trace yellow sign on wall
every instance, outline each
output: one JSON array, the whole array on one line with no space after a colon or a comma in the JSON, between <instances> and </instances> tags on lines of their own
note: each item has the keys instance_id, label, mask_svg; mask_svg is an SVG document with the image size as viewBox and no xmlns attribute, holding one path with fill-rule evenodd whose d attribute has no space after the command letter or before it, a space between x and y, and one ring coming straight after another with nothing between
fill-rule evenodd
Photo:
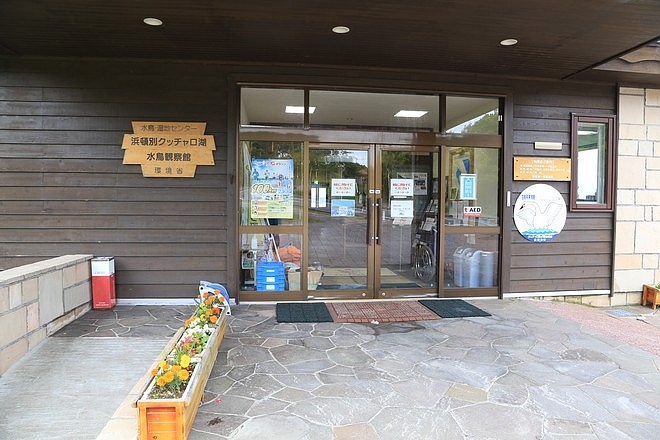
<instances>
[{"instance_id":1,"label":"yellow sign on wall","mask_svg":"<svg viewBox=\"0 0 660 440\"><path fill-rule=\"evenodd\" d=\"M197 165L214 165L213 152L216 148L213 136L204 134L206 123L202 122L162 122L132 121L133 133L124 135L121 149L125 150L123 164L140 164L144 177L194 177Z\"/></svg>"},{"instance_id":2,"label":"yellow sign on wall","mask_svg":"<svg viewBox=\"0 0 660 440\"><path fill-rule=\"evenodd\" d=\"M539 157L514 157L514 180L560 181L571 181L571 159L563 158Z\"/></svg>"}]
</instances>

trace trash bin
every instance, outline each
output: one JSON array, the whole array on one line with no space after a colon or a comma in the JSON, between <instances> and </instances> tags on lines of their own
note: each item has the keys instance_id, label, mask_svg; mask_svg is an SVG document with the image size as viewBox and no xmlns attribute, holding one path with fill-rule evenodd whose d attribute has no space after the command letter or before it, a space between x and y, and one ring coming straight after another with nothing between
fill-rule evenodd
<instances>
[{"instance_id":1,"label":"trash bin","mask_svg":"<svg viewBox=\"0 0 660 440\"><path fill-rule=\"evenodd\" d=\"M471 249L466 253L464 254L463 271L463 287L468 287L470 288L479 287L479 273L480 259L481 251L476 249Z\"/></svg>"},{"instance_id":2,"label":"trash bin","mask_svg":"<svg viewBox=\"0 0 660 440\"><path fill-rule=\"evenodd\" d=\"M455 251L453 255L454 269L454 284L458 287L463 287L467 284L463 276L464 274L464 258L465 254L471 250L471 248L463 247L458 247Z\"/></svg>"},{"instance_id":3,"label":"trash bin","mask_svg":"<svg viewBox=\"0 0 660 440\"><path fill-rule=\"evenodd\" d=\"M496 270L497 272L496 263L496 252L488 251L482 251L481 255L480 264L480 278L479 287L491 287L495 286Z\"/></svg>"},{"instance_id":4,"label":"trash bin","mask_svg":"<svg viewBox=\"0 0 660 440\"><path fill-rule=\"evenodd\" d=\"M116 306L115 272L114 257L93 257L91 261L92 283L92 306L96 309L108 309Z\"/></svg>"}]
</instances>

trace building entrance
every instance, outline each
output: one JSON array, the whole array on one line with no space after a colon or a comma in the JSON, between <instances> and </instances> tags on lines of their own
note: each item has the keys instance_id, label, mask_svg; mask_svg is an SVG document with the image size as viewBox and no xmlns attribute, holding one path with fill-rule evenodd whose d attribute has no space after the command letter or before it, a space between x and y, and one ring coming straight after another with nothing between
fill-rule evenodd
<instances>
[{"instance_id":1,"label":"building entrance","mask_svg":"<svg viewBox=\"0 0 660 440\"><path fill-rule=\"evenodd\" d=\"M350 92L243 88L238 153L238 259L240 263L240 299L247 301L289 301L339 299L376 299L430 297L498 296L499 275L502 137L500 133L499 100L491 98L377 94ZM278 109L292 107L290 116L283 116ZM420 108L424 111L393 111L397 108Z\"/></svg>"},{"instance_id":2,"label":"building entrance","mask_svg":"<svg viewBox=\"0 0 660 440\"><path fill-rule=\"evenodd\" d=\"M322 269L322 276L316 288L315 297L388 298L407 296L437 296L438 204L438 149L409 146L310 144L309 207L307 214L309 237L309 255L314 265Z\"/></svg>"}]
</instances>

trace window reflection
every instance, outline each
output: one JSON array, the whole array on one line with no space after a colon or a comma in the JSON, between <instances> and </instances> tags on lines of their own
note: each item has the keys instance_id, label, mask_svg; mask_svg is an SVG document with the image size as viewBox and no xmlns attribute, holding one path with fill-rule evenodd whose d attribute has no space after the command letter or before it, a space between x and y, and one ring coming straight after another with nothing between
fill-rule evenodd
<instances>
[{"instance_id":1,"label":"window reflection","mask_svg":"<svg viewBox=\"0 0 660 440\"><path fill-rule=\"evenodd\" d=\"M604 210L608 211L613 209L614 179L615 142L614 127L614 116L588 116L572 115L572 142L571 149L572 165L571 210Z\"/></svg>"},{"instance_id":2,"label":"window reflection","mask_svg":"<svg viewBox=\"0 0 660 440\"><path fill-rule=\"evenodd\" d=\"M607 168L607 125L600 123L580 123L578 126L578 158L577 193L577 202L582 203L587 202L604 203L604 193L605 179Z\"/></svg>"},{"instance_id":3,"label":"window reflection","mask_svg":"<svg viewBox=\"0 0 660 440\"><path fill-rule=\"evenodd\" d=\"M453 147L445 149L445 183L447 188L445 202L445 226L499 226L499 149L490 148Z\"/></svg>"},{"instance_id":4,"label":"window reflection","mask_svg":"<svg viewBox=\"0 0 660 440\"><path fill-rule=\"evenodd\" d=\"M494 98L470 97L448 96L446 99L446 132L458 134L499 134L499 100Z\"/></svg>"}]
</instances>

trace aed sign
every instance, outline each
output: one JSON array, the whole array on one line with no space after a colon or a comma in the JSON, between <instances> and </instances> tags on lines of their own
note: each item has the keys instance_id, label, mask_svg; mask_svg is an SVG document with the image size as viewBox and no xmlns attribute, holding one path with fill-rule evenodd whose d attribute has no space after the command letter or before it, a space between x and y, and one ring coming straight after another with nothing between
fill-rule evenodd
<instances>
[{"instance_id":1,"label":"aed sign","mask_svg":"<svg viewBox=\"0 0 660 440\"><path fill-rule=\"evenodd\" d=\"M463 211L464 216L467 217L477 217L481 216L482 211L482 207L478 206L464 206Z\"/></svg>"}]
</instances>

